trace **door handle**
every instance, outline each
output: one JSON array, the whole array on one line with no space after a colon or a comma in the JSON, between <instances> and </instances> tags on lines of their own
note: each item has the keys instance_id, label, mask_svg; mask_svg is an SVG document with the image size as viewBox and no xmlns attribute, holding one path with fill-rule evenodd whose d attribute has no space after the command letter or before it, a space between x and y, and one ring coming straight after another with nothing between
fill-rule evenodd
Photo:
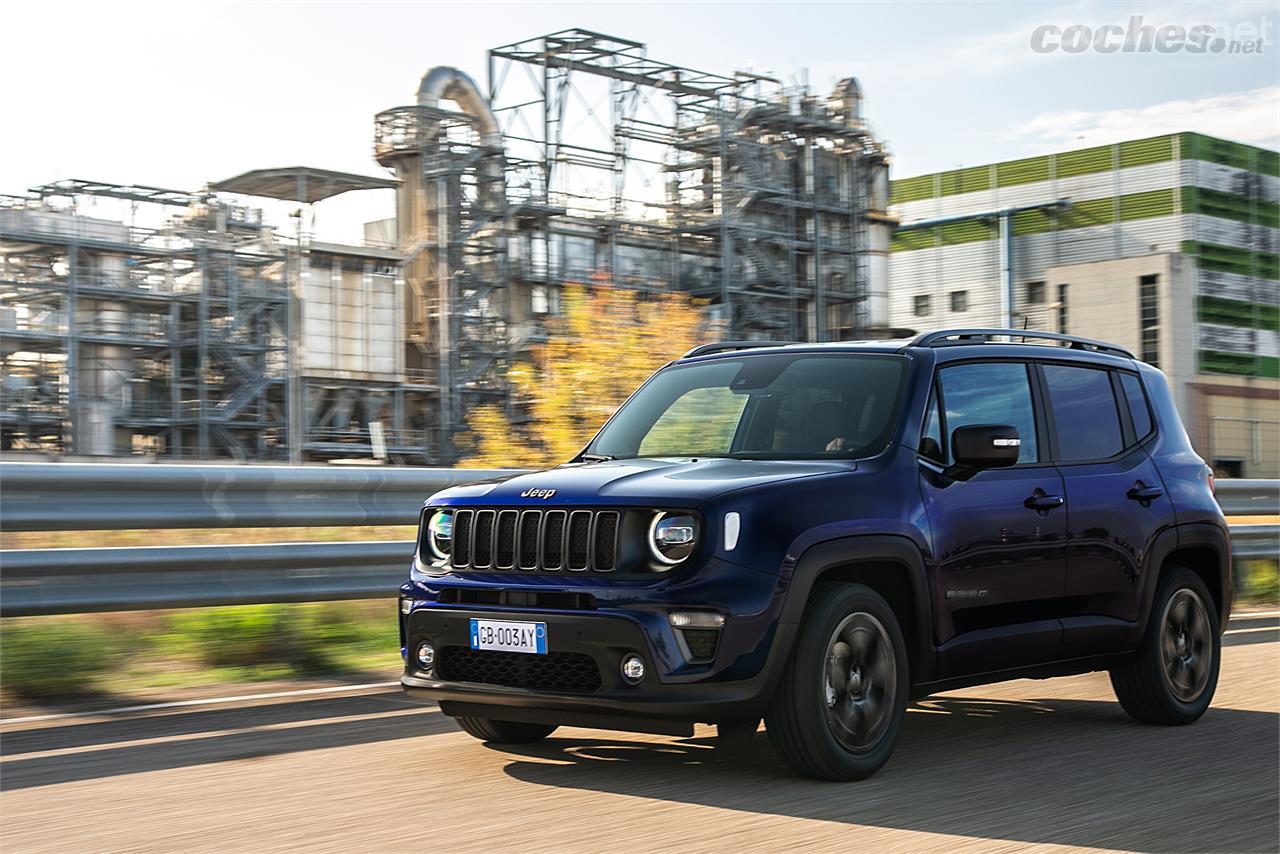
<instances>
[{"instance_id":1,"label":"door handle","mask_svg":"<svg viewBox=\"0 0 1280 854\"><path fill-rule=\"evenodd\" d=\"M1049 511L1062 507L1065 503L1064 496L1047 494L1038 487L1033 494L1024 501L1024 506L1028 509L1034 510L1043 515L1047 515Z\"/></svg>"},{"instance_id":2,"label":"door handle","mask_svg":"<svg viewBox=\"0 0 1280 854\"><path fill-rule=\"evenodd\" d=\"M1135 485L1128 490L1126 494L1129 499L1139 501L1143 507L1149 506L1152 501L1159 498L1163 495L1163 491L1160 487L1154 486L1147 486L1142 481L1138 481Z\"/></svg>"}]
</instances>

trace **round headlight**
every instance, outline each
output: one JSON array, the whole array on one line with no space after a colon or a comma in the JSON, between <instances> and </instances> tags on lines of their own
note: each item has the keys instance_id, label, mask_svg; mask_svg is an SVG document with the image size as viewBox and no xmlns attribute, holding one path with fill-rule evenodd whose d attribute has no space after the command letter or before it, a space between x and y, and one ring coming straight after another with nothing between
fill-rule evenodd
<instances>
[{"instance_id":1,"label":"round headlight","mask_svg":"<svg viewBox=\"0 0 1280 854\"><path fill-rule=\"evenodd\" d=\"M450 555L454 513L449 510L438 510L433 513L428 522L425 540L434 557L441 560L447 559Z\"/></svg>"},{"instance_id":2,"label":"round headlight","mask_svg":"<svg viewBox=\"0 0 1280 854\"><path fill-rule=\"evenodd\" d=\"M655 515L650 527L649 538L649 548L655 559L666 565L674 565L683 561L692 553L697 541L697 523L692 515L664 512L660 512Z\"/></svg>"}]
</instances>

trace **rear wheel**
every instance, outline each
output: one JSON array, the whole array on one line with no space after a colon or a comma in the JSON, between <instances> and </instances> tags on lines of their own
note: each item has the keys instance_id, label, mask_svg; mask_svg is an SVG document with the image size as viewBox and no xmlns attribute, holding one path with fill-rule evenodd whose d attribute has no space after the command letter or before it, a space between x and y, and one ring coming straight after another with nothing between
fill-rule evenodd
<instances>
[{"instance_id":1,"label":"rear wheel","mask_svg":"<svg viewBox=\"0 0 1280 854\"><path fill-rule=\"evenodd\" d=\"M1208 590L1200 576L1188 569L1175 566L1160 580L1146 629L1138 649L1110 670L1111 681L1119 702L1130 716L1141 722L1170 725L1189 724L1200 718L1211 703L1218 677L1221 648L1219 621Z\"/></svg>"},{"instance_id":2,"label":"rear wheel","mask_svg":"<svg viewBox=\"0 0 1280 854\"><path fill-rule=\"evenodd\" d=\"M815 594L817 601L808 611L790 661L765 716L769 739L780 756L802 775L831 780L857 780L870 776L886 762L895 748L905 711L908 683L906 646L895 615L886 601L872 589L858 583L827 586Z\"/></svg>"},{"instance_id":3,"label":"rear wheel","mask_svg":"<svg viewBox=\"0 0 1280 854\"><path fill-rule=\"evenodd\" d=\"M454 719L466 733L480 740L497 744L526 744L543 740L556 730L558 726L468 717L458 717Z\"/></svg>"}]
</instances>

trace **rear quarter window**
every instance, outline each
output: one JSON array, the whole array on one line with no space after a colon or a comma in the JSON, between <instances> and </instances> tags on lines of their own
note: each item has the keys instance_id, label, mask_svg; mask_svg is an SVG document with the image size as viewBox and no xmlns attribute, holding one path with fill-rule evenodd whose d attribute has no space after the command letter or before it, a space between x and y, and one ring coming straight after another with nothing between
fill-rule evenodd
<instances>
[{"instance_id":1,"label":"rear quarter window","mask_svg":"<svg viewBox=\"0 0 1280 854\"><path fill-rule=\"evenodd\" d=\"M1135 438L1140 441L1146 437L1152 432L1153 426L1150 409L1141 381L1137 375L1126 373L1119 373L1120 380L1132 420Z\"/></svg>"}]
</instances>

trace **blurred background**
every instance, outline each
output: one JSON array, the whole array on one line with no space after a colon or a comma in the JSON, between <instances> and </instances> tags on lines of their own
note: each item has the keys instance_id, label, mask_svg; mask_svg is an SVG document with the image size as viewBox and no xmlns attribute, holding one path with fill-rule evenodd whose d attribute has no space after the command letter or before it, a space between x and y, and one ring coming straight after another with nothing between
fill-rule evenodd
<instances>
[{"instance_id":1,"label":"blurred background","mask_svg":"<svg viewBox=\"0 0 1280 854\"><path fill-rule=\"evenodd\" d=\"M399 669L393 596L409 559L420 500L446 482L566 460L649 373L695 344L715 340L828 341L893 337L948 326L1028 328L1113 340L1165 371L1195 448L1213 467L1234 532L1239 606L1275 622L1280 454L1280 83L1273 52L1274 5L754 4L567 5L275 4L40 6L10 13L14 41L0 60L9 125L0 170L0 721L205 697L394 682ZM1152 49L1161 28L1204 25L1223 37L1221 49ZM1043 24L1087 30L1081 49L1033 50L1033 32ZM1093 50L1093 33L1113 24L1136 48ZM301 481L267 465L312 471Z\"/></svg>"}]
</instances>

